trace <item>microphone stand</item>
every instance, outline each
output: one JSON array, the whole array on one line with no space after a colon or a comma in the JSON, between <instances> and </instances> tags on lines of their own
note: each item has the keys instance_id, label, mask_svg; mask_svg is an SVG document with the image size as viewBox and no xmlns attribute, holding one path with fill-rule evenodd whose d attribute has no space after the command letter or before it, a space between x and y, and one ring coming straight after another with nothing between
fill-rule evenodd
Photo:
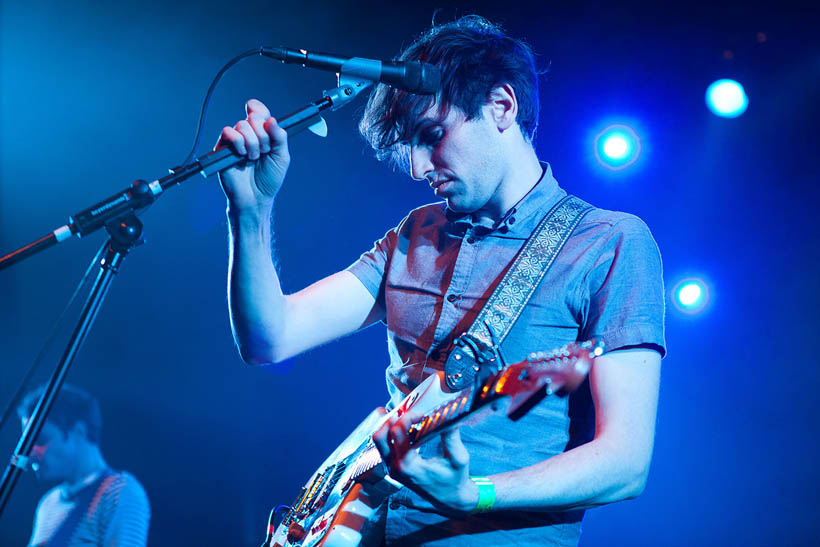
<instances>
[{"instance_id":1,"label":"microphone stand","mask_svg":"<svg viewBox=\"0 0 820 547\"><path fill-rule=\"evenodd\" d=\"M142 243L143 226L136 213L147 208L165 191L198 173L205 177L246 161L244 157L237 155L227 147L209 153L187 165L171 169L169 175L149 183L139 179L129 187L70 217L69 223L1 258L0 271L74 235L82 237L104 227L110 236L104 257L100 262L100 271L93 285L68 344L29 420L4 472L0 486L0 517L20 475L31 463L30 453L72 363L87 336L113 280L128 253L136 246ZM348 77L340 73L337 87L324 93L321 98L278 120L280 126L291 136L307 128L320 136L327 136L327 126L319 112L341 108L374 82L369 80Z\"/></svg>"}]
</instances>

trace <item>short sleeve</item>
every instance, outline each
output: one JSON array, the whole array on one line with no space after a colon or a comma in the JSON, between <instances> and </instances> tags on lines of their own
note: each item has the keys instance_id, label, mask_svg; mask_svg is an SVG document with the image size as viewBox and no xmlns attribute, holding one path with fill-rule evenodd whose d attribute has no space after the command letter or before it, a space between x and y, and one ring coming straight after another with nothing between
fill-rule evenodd
<instances>
[{"instance_id":1,"label":"short sleeve","mask_svg":"<svg viewBox=\"0 0 820 547\"><path fill-rule=\"evenodd\" d=\"M128 473L123 472L113 477L105 492L105 500L108 510L109 517L104 535L104 545L108 546L129 547L143 547L147 544L147 540L150 518L150 507L148 498L142 486L135 477Z\"/></svg>"},{"instance_id":2,"label":"short sleeve","mask_svg":"<svg viewBox=\"0 0 820 547\"><path fill-rule=\"evenodd\" d=\"M354 274L377 301L379 305L384 306L385 284L385 273L397 241L398 227L387 232L384 237L376 241L371 249L363 254L352 264L346 270Z\"/></svg>"},{"instance_id":3,"label":"short sleeve","mask_svg":"<svg viewBox=\"0 0 820 547\"><path fill-rule=\"evenodd\" d=\"M664 291L660 253L647 225L637 217L628 215L613 224L609 233L603 238L598 254L586 276L583 284L584 298L588 306L583 331L583 339L595 338L605 344L606 352L625 347L642 346L658 351L663 357L666 353L664 330Z\"/></svg>"}]
</instances>

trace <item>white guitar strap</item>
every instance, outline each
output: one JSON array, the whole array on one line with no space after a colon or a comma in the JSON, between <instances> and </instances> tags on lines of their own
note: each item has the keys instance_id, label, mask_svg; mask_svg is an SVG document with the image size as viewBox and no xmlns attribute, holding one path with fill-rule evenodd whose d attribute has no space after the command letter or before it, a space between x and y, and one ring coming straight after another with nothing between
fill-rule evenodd
<instances>
[{"instance_id":1,"label":"white guitar strap","mask_svg":"<svg viewBox=\"0 0 820 547\"><path fill-rule=\"evenodd\" d=\"M580 221L593 207L577 197L569 195L560 201L546 214L522 248L469 329L461 337L477 340L487 347L498 346L510 331L562 248ZM445 363L446 382L451 389L459 390L472 385L475 374L479 368L472 344L457 344Z\"/></svg>"}]
</instances>

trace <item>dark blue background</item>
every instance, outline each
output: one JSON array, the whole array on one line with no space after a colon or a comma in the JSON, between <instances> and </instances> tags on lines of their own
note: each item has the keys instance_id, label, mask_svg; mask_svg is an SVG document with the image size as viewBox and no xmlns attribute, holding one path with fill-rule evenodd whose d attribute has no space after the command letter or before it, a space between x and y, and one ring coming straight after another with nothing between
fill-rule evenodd
<instances>
[{"instance_id":1,"label":"dark blue background","mask_svg":"<svg viewBox=\"0 0 820 547\"><path fill-rule=\"evenodd\" d=\"M816 327L818 251L816 223L820 53L808 3L767 9L690 2L672 9L634 2L539 3L531 6L497 3L443 8L440 20L474 11L503 23L512 34L528 39L549 71L542 81L542 112L536 147L566 189L599 206L636 213L648 222L662 250L667 287L684 275L699 274L712 281L713 306L702 316L685 317L669 307L656 447L649 485L641 498L588 513L581 545L810 545L818 540L816 488L818 484ZM104 413L103 450L111 466L132 471L144 485L152 503L151 545L259 545L270 506L291 501L312 471L358 421L386 399L382 370L388 358L380 325L288 362L279 372L243 366L231 341L225 294L227 258L224 199L215 179L195 180L171 191L143 217L148 242L128 258L69 377L98 396ZM390 7L378 3L162 2L95 3L45 1L3 2L0 14L0 251L9 251L65 223L69 215L141 178L156 179L187 155L203 94L219 66L241 51L261 45L281 45L388 59L430 22L436 4L421 2ZM276 209L278 249L284 286L292 291L348 265L411 208L434 199L428 188L374 160L355 130L363 99L327 117L331 133L326 140L307 134L292 139L292 168ZM0 404L9 400L104 235L97 234L61 245L0 274ZM230 71L217 91L205 126L205 149L213 144L221 127L242 117L244 100L257 96L281 116L334 86L334 76L253 58ZM634 121L642 132L645 153L634 169L614 177L594 166L591 137L607 121ZM47 487L26 474L0 522L0 544L21 545L28 540L35 503ZM717 119L704 108L703 95L708 83L720 77L737 78L747 87L749 111L736 120ZM69 320L36 376L45 380L69 332ZM14 420L0 432L0 454L11 453L20 428Z\"/></svg>"}]
</instances>

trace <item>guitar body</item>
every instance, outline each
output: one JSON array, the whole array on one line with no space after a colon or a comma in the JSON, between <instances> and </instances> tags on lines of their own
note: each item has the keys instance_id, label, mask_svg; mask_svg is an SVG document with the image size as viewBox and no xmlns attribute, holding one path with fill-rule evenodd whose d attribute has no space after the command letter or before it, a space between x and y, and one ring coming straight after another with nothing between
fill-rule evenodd
<instances>
[{"instance_id":1,"label":"guitar body","mask_svg":"<svg viewBox=\"0 0 820 547\"><path fill-rule=\"evenodd\" d=\"M427 413L454 399L456 395L447 388L443 372L428 377L388 414L383 408L375 409L339 446L321 465L307 483L293 508L266 545L288 547L354 547L361 544L363 527L373 518L380 504L402 486L386 474L380 456L371 442L372 435L390 416L402 414L412 409L414 413Z\"/></svg>"}]
</instances>

